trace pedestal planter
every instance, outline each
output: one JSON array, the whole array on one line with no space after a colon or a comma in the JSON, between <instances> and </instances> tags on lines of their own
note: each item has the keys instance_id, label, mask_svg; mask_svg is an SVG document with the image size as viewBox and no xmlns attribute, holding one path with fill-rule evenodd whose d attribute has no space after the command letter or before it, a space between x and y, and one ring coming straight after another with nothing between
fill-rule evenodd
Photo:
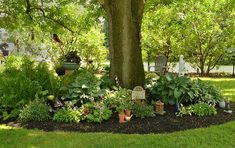
<instances>
[{"instance_id":1,"label":"pedestal planter","mask_svg":"<svg viewBox=\"0 0 235 148\"><path fill-rule=\"evenodd\" d=\"M79 64L76 63L64 62L63 67L65 70L74 70L79 68Z\"/></svg>"}]
</instances>

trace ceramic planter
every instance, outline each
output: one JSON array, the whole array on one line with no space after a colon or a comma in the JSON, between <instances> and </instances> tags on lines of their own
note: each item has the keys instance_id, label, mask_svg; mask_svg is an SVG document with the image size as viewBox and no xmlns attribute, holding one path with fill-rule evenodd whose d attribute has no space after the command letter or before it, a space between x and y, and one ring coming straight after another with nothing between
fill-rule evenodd
<instances>
[{"instance_id":1,"label":"ceramic planter","mask_svg":"<svg viewBox=\"0 0 235 148\"><path fill-rule=\"evenodd\" d=\"M125 116L125 120L129 122L131 119L133 115L129 116Z\"/></svg>"},{"instance_id":2,"label":"ceramic planter","mask_svg":"<svg viewBox=\"0 0 235 148\"><path fill-rule=\"evenodd\" d=\"M180 107L179 103L176 103L175 106L175 111L178 112L180 111Z\"/></svg>"},{"instance_id":3,"label":"ceramic planter","mask_svg":"<svg viewBox=\"0 0 235 148\"><path fill-rule=\"evenodd\" d=\"M220 109L221 108L225 108L226 104L225 101L220 101L219 104Z\"/></svg>"},{"instance_id":4,"label":"ceramic planter","mask_svg":"<svg viewBox=\"0 0 235 148\"><path fill-rule=\"evenodd\" d=\"M64 62L63 67L64 69L69 70L74 70L79 68L79 64L76 63Z\"/></svg>"}]
</instances>

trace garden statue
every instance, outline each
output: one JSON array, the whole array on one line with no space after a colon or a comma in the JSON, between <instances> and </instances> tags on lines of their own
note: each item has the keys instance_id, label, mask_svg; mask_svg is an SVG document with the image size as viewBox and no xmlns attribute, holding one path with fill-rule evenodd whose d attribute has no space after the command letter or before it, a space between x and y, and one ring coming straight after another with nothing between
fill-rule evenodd
<instances>
[{"instance_id":1,"label":"garden statue","mask_svg":"<svg viewBox=\"0 0 235 148\"><path fill-rule=\"evenodd\" d=\"M138 103L145 103L146 98L145 97L145 91L141 86L137 86L133 89L132 94L132 99L136 101Z\"/></svg>"}]
</instances>

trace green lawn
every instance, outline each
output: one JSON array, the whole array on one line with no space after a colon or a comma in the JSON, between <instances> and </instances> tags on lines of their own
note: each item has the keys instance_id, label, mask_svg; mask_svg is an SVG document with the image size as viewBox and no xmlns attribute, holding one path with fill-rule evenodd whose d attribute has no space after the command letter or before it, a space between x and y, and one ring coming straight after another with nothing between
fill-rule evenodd
<instances>
[{"instance_id":1,"label":"green lawn","mask_svg":"<svg viewBox=\"0 0 235 148\"><path fill-rule=\"evenodd\" d=\"M24 148L31 147L33 148L38 147L56 148L73 147L112 147L161 147L173 147L188 148L209 147L216 148L214 147L223 148L235 148L235 122L231 122L222 125L209 127L210 128L199 129L177 132L169 134L158 134L140 135L136 134L130 135L118 134L96 133L88 133L84 134L80 133L51 132L45 132L36 130L16 129L12 129L4 125L0 126L0 147Z\"/></svg>"},{"instance_id":2,"label":"green lawn","mask_svg":"<svg viewBox=\"0 0 235 148\"><path fill-rule=\"evenodd\" d=\"M235 148L235 121L224 124L216 126L212 126L208 128L203 128L184 131L177 132L166 134L155 134L141 135L135 134L129 135L121 134L99 133L81 133L71 132L73 133L65 132L45 132L37 130L33 130L19 129L9 127L4 125L0 125L0 148L5 147L19 148L36 147L60 148L69 147L135 147L171 147L196 148L200 147L223 148ZM218 86L222 91L224 95L235 101L235 79L220 79L202 78L202 80L206 81L211 84Z\"/></svg>"},{"instance_id":3,"label":"green lawn","mask_svg":"<svg viewBox=\"0 0 235 148\"><path fill-rule=\"evenodd\" d=\"M222 91L223 95L227 97L230 100L235 102L235 78L231 79L232 78L215 78L217 79L213 78L199 78L202 80L214 85L219 89Z\"/></svg>"}]
</instances>

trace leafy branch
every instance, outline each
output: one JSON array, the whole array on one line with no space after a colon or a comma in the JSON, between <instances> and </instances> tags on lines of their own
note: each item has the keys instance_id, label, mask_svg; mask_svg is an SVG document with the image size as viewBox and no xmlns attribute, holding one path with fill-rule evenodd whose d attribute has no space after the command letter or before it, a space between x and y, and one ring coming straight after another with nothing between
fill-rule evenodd
<instances>
[{"instance_id":1,"label":"leafy branch","mask_svg":"<svg viewBox=\"0 0 235 148\"><path fill-rule=\"evenodd\" d=\"M26 9L25 13L29 15L30 19L34 19L33 18L31 14L32 11L37 10L41 12L43 17L49 20L50 20L66 29L72 33L74 33L76 32L62 22L58 20L48 16L45 11L42 7L32 7L30 1L31 0L25 0L26 2Z\"/></svg>"}]
</instances>

